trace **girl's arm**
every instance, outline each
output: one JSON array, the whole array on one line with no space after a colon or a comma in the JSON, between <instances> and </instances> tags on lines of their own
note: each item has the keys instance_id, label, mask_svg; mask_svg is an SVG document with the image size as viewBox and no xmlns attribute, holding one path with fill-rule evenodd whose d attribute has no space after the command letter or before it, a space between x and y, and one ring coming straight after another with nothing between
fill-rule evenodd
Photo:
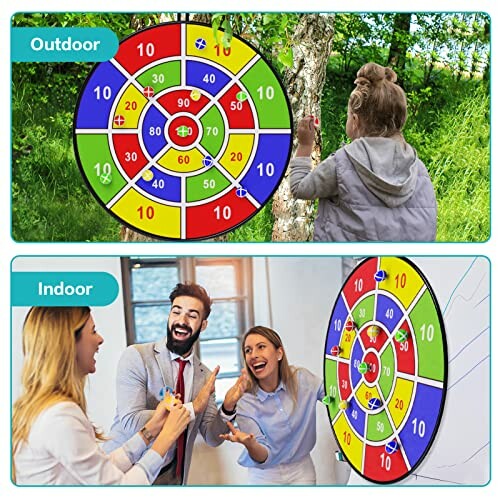
<instances>
[{"instance_id":1,"label":"girl's arm","mask_svg":"<svg viewBox=\"0 0 500 500\"><path fill-rule=\"evenodd\" d=\"M299 122L297 133L299 144L294 158L290 163L291 172L290 177L290 186L292 194L295 198L304 199L329 198L335 196L338 191L337 183L336 166L332 155L312 170L312 165L311 156L314 140L315 129L313 117L306 117Z\"/></svg>"}]
</instances>

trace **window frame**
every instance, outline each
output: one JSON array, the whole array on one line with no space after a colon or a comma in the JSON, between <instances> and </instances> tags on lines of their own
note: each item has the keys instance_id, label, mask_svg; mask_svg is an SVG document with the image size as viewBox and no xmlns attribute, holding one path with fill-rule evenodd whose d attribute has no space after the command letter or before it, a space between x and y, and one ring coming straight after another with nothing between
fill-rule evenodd
<instances>
[{"instance_id":1,"label":"window frame","mask_svg":"<svg viewBox=\"0 0 500 500\"><path fill-rule=\"evenodd\" d=\"M142 267L177 267L179 282L191 281L196 283L196 267L204 266L230 265L234 267L235 275L236 295L212 298L214 308L219 303L237 303L237 331L235 335L226 339L236 339L239 344L243 335L254 323L253 282L252 259L248 257L227 257L174 257L170 258L164 257L121 257L122 288L126 331L127 346L137 343L134 315L134 307L138 304L154 304L171 306L170 300L162 300L132 301L132 269L138 265ZM222 373L217 377L221 379L239 377L242 366L241 356L238 350L237 362L238 370ZM200 346L204 343L219 339L215 337L201 337L195 345L195 354L203 363Z\"/></svg>"}]
</instances>

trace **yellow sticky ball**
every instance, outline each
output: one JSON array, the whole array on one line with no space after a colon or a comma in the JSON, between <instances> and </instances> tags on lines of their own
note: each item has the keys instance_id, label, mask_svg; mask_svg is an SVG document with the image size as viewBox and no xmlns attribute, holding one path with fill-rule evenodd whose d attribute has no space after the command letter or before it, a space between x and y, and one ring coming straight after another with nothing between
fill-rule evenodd
<instances>
[{"instance_id":1,"label":"yellow sticky ball","mask_svg":"<svg viewBox=\"0 0 500 500\"><path fill-rule=\"evenodd\" d=\"M339 402L339 408L342 410L346 410L348 407L348 402L345 400L343 400Z\"/></svg>"},{"instance_id":2,"label":"yellow sticky ball","mask_svg":"<svg viewBox=\"0 0 500 500\"><path fill-rule=\"evenodd\" d=\"M380 332L380 328L377 326L373 325L368 328L367 333L369 337L374 338L378 336Z\"/></svg>"},{"instance_id":3,"label":"yellow sticky ball","mask_svg":"<svg viewBox=\"0 0 500 500\"><path fill-rule=\"evenodd\" d=\"M145 170L142 175L142 179L146 181L150 181L153 179L154 175L152 171L150 170Z\"/></svg>"},{"instance_id":4,"label":"yellow sticky ball","mask_svg":"<svg viewBox=\"0 0 500 500\"><path fill-rule=\"evenodd\" d=\"M201 97L201 93L197 90L192 90L190 96L193 101L198 101Z\"/></svg>"}]
</instances>

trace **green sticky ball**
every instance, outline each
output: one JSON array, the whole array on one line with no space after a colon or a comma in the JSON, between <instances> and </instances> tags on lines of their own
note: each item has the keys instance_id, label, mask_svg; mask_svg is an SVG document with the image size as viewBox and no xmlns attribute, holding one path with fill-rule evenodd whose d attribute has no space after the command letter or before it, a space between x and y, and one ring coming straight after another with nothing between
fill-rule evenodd
<instances>
[{"instance_id":1,"label":"green sticky ball","mask_svg":"<svg viewBox=\"0 0 500 500\"><path fill-rule=\"evenodd\" d=\"M363 374L367 373L368 369L368 364L365 362L361 362L358 367L358 369L359 373Z\"/></svg>"},{"instance_id":2,"label":"green sticky ball","mask_svg":"<svg viewBox=\"0 0 500 500\"><path fill-rule=\"evenodd\" d=\"M400 343L405 342L408 338L408 333L407 331L403 329L399 329L396 333L395 336L396 341Z\"/></svg>"},{"instance_id":3,"label":"green sticky ball","mask_svg":"<svg viewBox=\"0 0 500 500\"><path fill-rule=\"evenodd\" d=\"M112 181L111 173L104 173L100 175L99 180L101 183L102 184L107 185L111 183Z\"/></svg>"}]
</instances>

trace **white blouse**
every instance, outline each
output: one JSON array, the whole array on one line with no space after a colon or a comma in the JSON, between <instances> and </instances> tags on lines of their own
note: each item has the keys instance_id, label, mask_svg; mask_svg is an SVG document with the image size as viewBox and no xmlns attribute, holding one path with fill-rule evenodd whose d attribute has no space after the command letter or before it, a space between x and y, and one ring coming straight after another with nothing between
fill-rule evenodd
<instances>
[{"instance_id":1,"label":"white blouse","mask_svg":"<svg viewBox=\"0 0 500 500\"><path fill-rule=\"evenodd\" d=\"M152 484L162 466L163 459L157 452L151 449L144 453L147 447L140 435L136 434L121 447L106 456L96 442L93 426L78 405L72 402L60 402L43 411L36 419L31 429L28 441L21 444L14 458L17 484L32 485L99 485L122 484Z\"/></svg>"}]
</instances>

